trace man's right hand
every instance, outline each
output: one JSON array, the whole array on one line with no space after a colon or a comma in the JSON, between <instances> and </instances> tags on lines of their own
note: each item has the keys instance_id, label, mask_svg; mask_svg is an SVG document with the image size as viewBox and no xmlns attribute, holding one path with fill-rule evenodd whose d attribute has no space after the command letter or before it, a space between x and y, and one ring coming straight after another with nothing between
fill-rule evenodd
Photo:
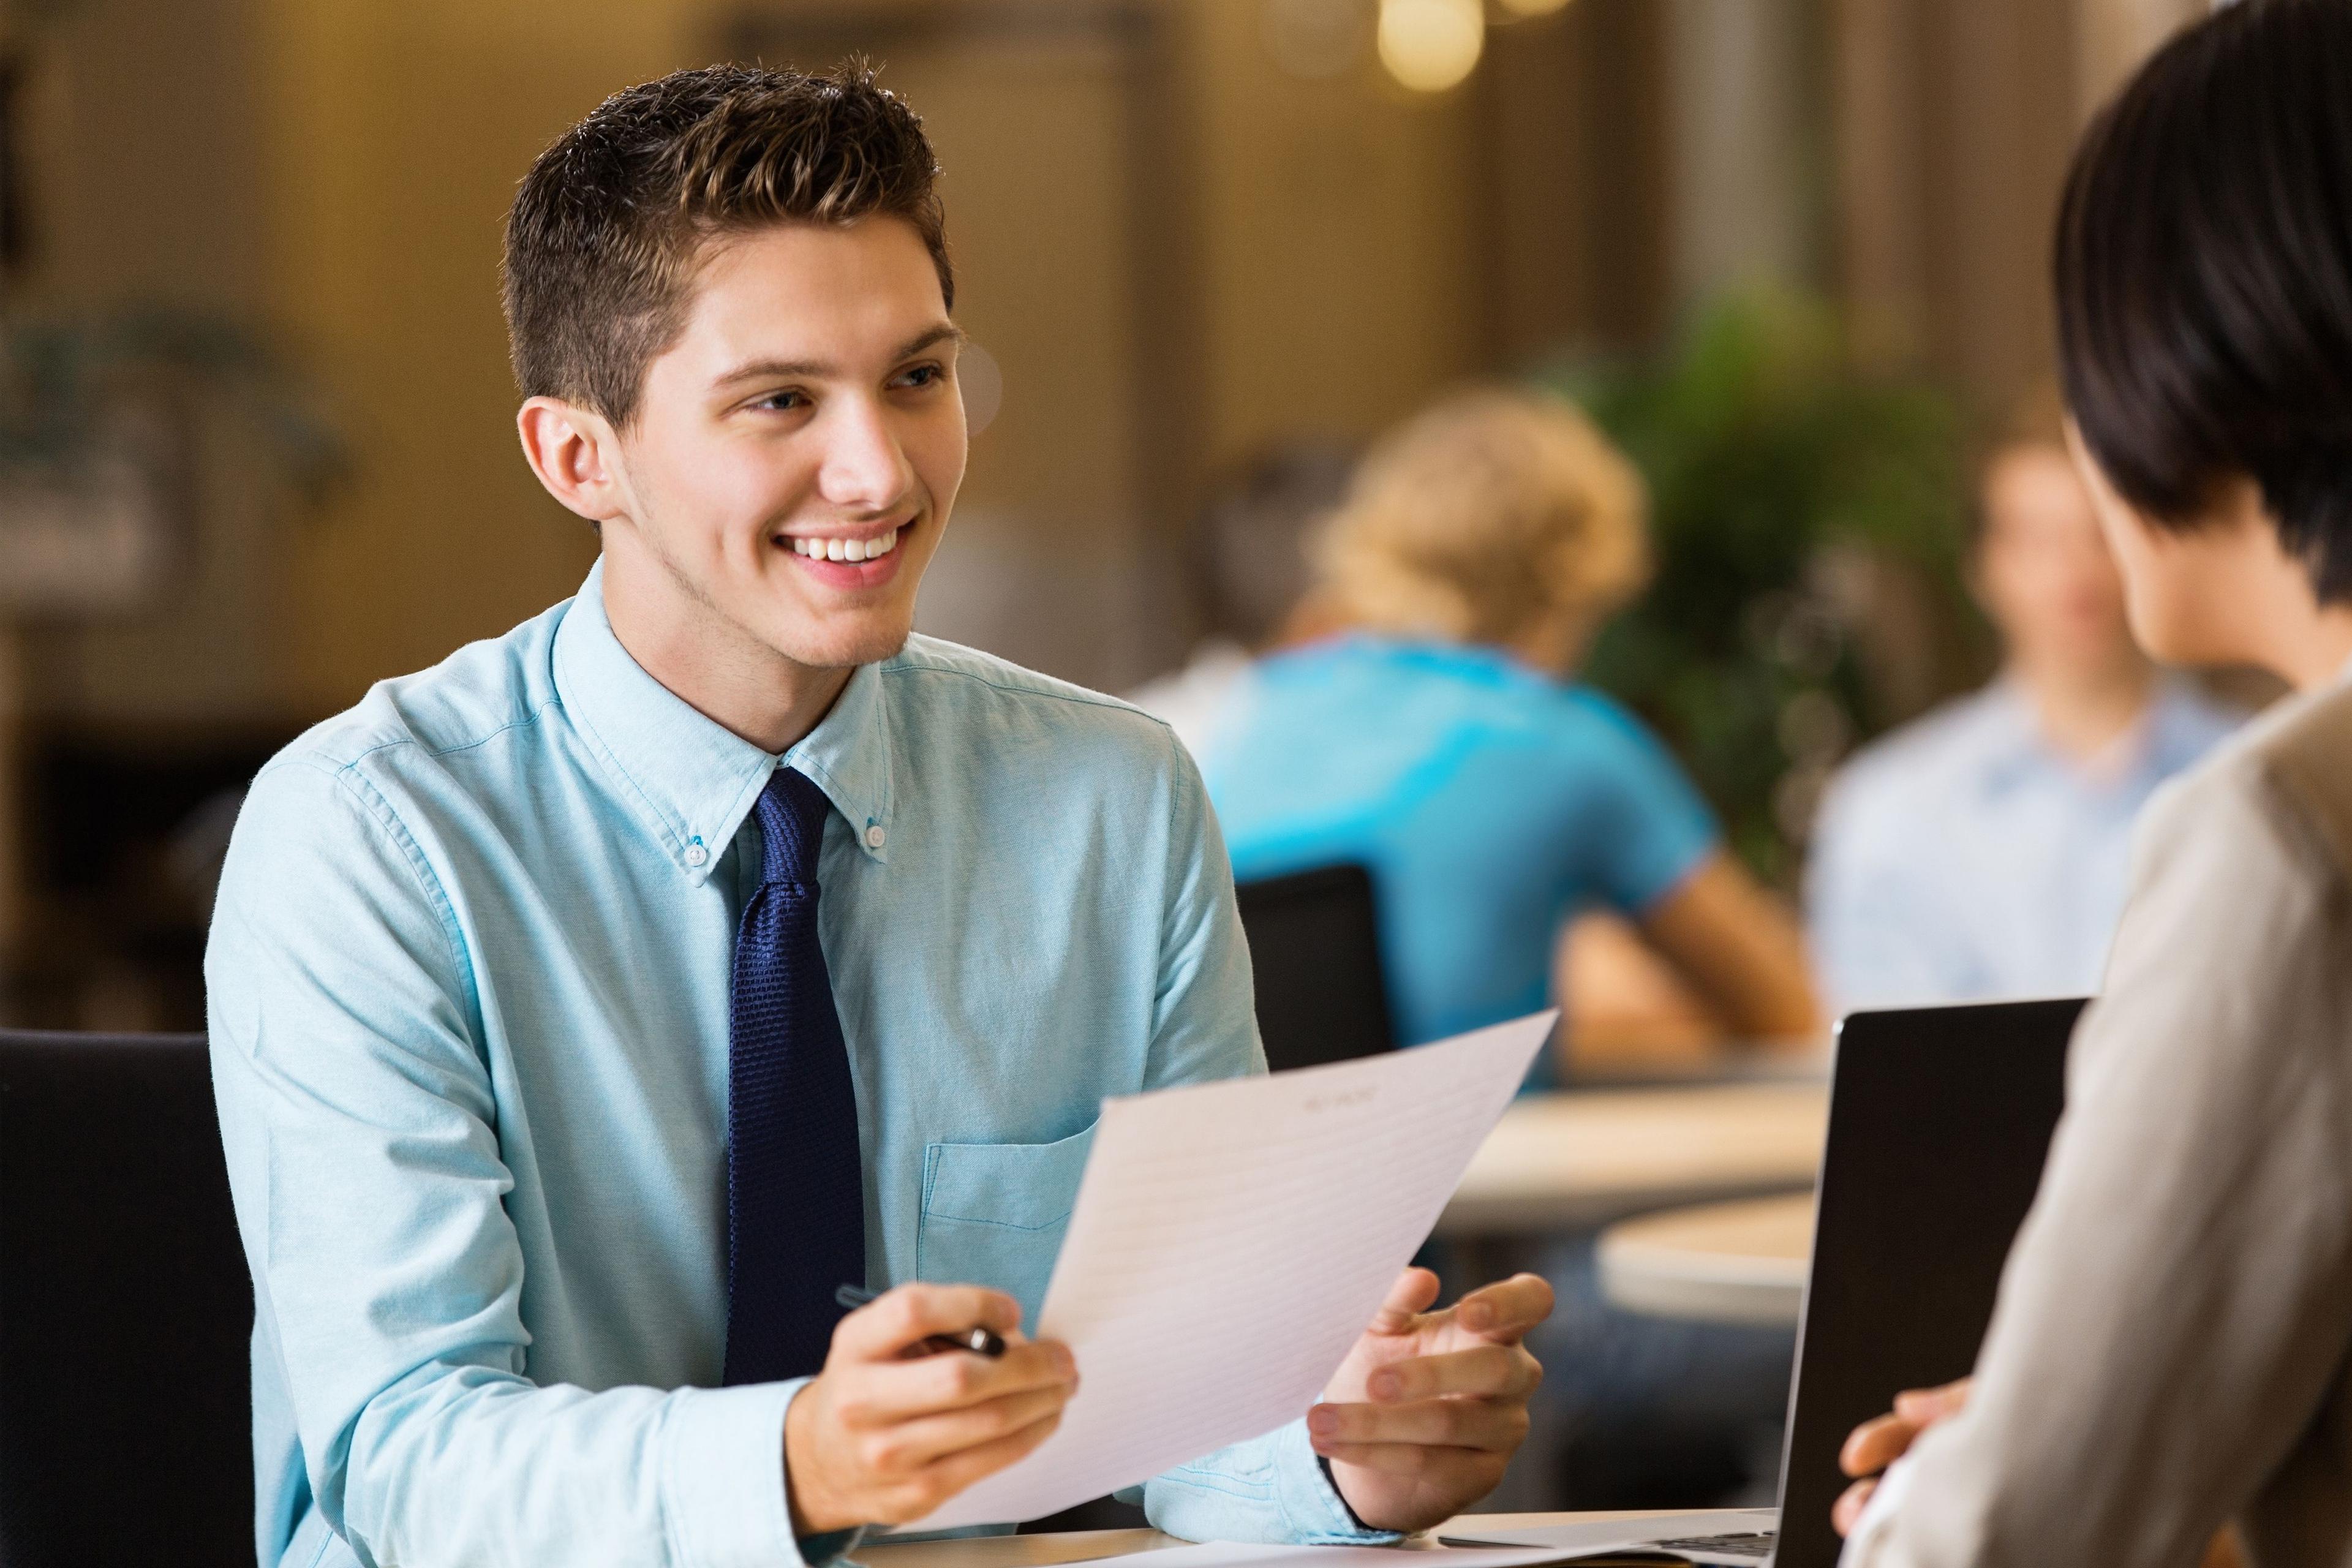
<instances>
[{"instance_id":1,"label":"man's right hand","mask_svg":"<svg viewBox=\"0 0 2352 1568\"><path fill-rule=\"evenodd\" d=\"M1840 1452L1840 1467L1846 1475L1857 1478L1832 1507L1832 1524L1841 1537L1851 1533L1877 1487L1877 1475L1906 1452L1923 1431L1965 1407L1973 1380L1964 1379L1937 1388L1907 1391L1896 1395L1892 1412L1863 1424L1849 1436Z\"/></svg>"},{"instance_id":2,"label":"man's right hand","mask_svg":"<svg viewBox=\"0 0 2352 1568\"><path fill-rule=\"evenodd\" d=\"M974 1287L913 1284L897 1288L845 1318L835 1330L824 1368L789 1405L784 1432L786 1481L793 1530L803 1535L917 1520L978 1480L1027 1455L1055 1429L1078 1382L1073 1355L1060 1342L1026 1341L1018 1337L1019 1305L1002 1292ZM964 1351L930 1352L924 1342L932 1335L961 1332L976 1325L992 1330L1008 1342L1001 1359Z\"/></svg>"}]
</instances>

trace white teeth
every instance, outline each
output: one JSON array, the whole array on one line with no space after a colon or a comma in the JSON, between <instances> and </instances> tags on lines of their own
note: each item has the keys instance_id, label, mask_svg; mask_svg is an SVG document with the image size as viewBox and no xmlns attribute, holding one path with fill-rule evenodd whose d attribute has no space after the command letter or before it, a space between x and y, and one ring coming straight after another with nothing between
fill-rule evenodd
<instances>
[{"instance_id":1,"label":"white teeth","mask_svg":"<svg viewBox=\"0 0 2352 1568\"><path fill-rule=\"evenodd\" d=\"M900 530L870 540L821 539L792 535L790 544L793 553L817 559L854 563L878 558L894 551L898 543Z\"/></svg>"}]
</instances>

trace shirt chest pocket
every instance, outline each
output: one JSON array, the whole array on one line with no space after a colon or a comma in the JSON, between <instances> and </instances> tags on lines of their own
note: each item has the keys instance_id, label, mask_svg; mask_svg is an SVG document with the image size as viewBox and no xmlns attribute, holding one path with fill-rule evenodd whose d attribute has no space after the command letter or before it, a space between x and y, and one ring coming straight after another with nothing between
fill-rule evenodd
<instances>
[{"instance_id":1,"label":"shirt chest pocket","mask_svg":"<svg viewBox=\"0 0 2352 1568\"><path fill-rule=\"evenodd\" d=\"M925 1149L921 1216L918 1227L916 1273L923 1282L982 1284L1012 1295L1022 1304L1024 1331L1032 1331L1066 1228L1096 1127L1091 1125L1068 1138L1046 1144L930 1143Z\"/></svg>"}]
</instances>

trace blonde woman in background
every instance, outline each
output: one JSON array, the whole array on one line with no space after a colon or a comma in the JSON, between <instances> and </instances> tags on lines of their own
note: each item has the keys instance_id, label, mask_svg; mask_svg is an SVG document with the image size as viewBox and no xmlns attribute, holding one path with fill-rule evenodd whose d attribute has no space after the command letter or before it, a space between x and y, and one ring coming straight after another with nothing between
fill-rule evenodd
<instances>
[{"instance_id":1,"label":"blonde woman in background","mask_svg":"<svg viewBox=\"0 0 2352 1568\"><path fill-rule=\"evenodd\" d=\"M1239 880L1348 862L1369 868L1375 889L1391 1011L1402 1044L1418 1044L1537 1009L1548 1000L1553 944L1571 916L1596 906L1624 916L1742 1040L1808 1037L1819 1022L1794 922L1724 853L1714 819L1666 749L1625 710L1572 678L1594 631L1648 579L1644 486L1628 461L1571 405L1531 392L1490 388L1453 395L1402 425L1370 450L1318 544L1314 586L1293 624L1308 640L1258 662L1241 706L1203 745L1202 762ZM1491 1507L1692 1506L1768 1479L1792 1349L1785 1331L1672 1324L1612 1311L1596 1289L1589 1237L1567 1237L1542 1260L1560 1300L1538 1353L1549 1373L1527 1445Z\"/></svg>"},{"instance_id":2,"label":"blonde woman in background","mask_svg":"<svg viewBox=\"0 0 2352 1568\"><path fill-rule=\"evenodd\" d=\"M1391 1005L1402 1043L1418 1044L1534 1010L1548 1000L1553 942L1570 916L1594 906L1623 914L1716 1010L1733 1038L1803 1037L1818 1022L1795 924L1724 853L1714 819L1673 758L1631 713L1572 678L1596 627L1648 580L1645 488L1629 462L1570 405L1533 392L1484 387L1450 396L1397 428L1370 451L1318 546L1315 584L1297 620L1323 634L1260 662L1246 701L1202 746L1202 763L1240 880L1344 862L1365 866L1374 879Z\"/></svg>"}]
</instances>

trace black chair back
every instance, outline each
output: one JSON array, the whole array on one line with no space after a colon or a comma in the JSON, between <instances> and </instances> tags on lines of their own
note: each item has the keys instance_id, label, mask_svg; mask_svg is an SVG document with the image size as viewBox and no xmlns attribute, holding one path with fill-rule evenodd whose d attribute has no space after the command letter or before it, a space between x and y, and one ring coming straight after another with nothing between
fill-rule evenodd
<instances>
[{"instance_id":1,"label":"black chair back","mask_svg":"<svg viewBox=\"0 0 2352 1568\"><path fill-rule=\"evenodd\" d=\"M171 1563L180 1568L248 1567L255 1562L248 1354L253 1312L249 1279L236 1231L202 1036L113 1037L0 1032L0 1563L10 1568Z\"/></svg>"},{"instance_id":2,"label":"black chair back","mask_svg":"<svg viewBox=\"0 0 2352 1568\"><path fill-rule=\"evenodd\" d=\"M1276 1071L1364 1057L1396 1048L1381 958L1373 883L1360 865L1337 865L1243 883L1235 889L1255 971L1256 1014L1270 1068Z\"/></svg>"}]
</instances>

